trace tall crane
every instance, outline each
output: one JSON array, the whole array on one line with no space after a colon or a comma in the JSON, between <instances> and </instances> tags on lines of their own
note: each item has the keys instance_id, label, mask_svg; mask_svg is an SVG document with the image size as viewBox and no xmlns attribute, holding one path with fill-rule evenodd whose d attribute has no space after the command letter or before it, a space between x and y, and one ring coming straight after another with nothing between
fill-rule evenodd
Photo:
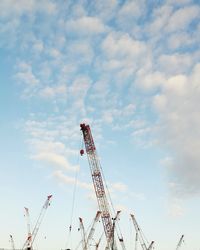
<instances>
[{"instance_id":1,"label":"tall crane","mask_svg":"<svg viewBox=\"0 0 200 250\"><path fill-rule=\"evenodd\" d=\"M134 215L132 214L131 213L131 218L133 222L135 228L136 234L136 241L139 239L140 244L143 250L151 250L153 248L154 242L153 240L150 244L150 246L149 244L145 238L140 227L139 226ZM137 248L137 241L136 244L135 249ZM147 246L148 243L149 246Z\"/></svg>"},{"instance_id":2,"label":"tall crane","mask_svg":"<svg viewBox=\"0 0 200 250\"><path fill-rule=\"evenodd\" d=\"M85 147L87 155L93 182L99 208L101 212L101 216L105 234L109 249L113 249L112 238L112 226L113 226L110 209L104 186L101 170L101 167L92 135L91 131L90 126L83 123L84 124L80 124L81 130L83 134L84 144L85 142ZM83 149L80 151L81 155L84 153Z\"/></svg>"},{"instance_id":3,"label":"tall crane","mask_svg":"<svg viewBox=\"0 0 200 250\"><path fill-rule=\"evenodd\" d=\"M176 248L176 250L179 250L180 249L182 244L184 241L184 236L183 234L180 238Z\"/></svg>"},{"instance_id":4,"label":"tall crane","mask_svg":"<svg viewBox=\"0 0 200 250\"><path fill-rule=\"evenodd\" d=\"M38 232L43 219L47 209L50 205L50 200L51 202L52 195L48 195L46 200L44 204L45 205L43 205L38 218L35 225L33 230L31 234L31 237L28 236L24 244L22 249L25 250L31 250L33 249L32 246Z\"/></svg>"}]
</instances>

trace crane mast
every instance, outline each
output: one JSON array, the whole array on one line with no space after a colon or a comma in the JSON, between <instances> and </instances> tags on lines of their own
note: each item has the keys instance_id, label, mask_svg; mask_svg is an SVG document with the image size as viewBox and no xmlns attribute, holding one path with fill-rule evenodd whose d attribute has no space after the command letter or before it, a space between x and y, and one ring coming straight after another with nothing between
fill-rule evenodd
<instances>
[{"instance_id":1,"label":"crane mast","mask_svg":"<svg viewBox=\"0 0 200 250\"><path fill-rule=\"evenodd\" d=\"M101 216L105 234L108 243L110 248L112 249L112 241L111 243L112 235L112 220L108 201L106 195L103 181L101 171L99 158L98 158L94 142L91 131L89 125L81 124L80 123L81 131L82 131L87 155L89 163L94 187L96 195L99 208L101 212Z\"/></svg>"}]
</instances>

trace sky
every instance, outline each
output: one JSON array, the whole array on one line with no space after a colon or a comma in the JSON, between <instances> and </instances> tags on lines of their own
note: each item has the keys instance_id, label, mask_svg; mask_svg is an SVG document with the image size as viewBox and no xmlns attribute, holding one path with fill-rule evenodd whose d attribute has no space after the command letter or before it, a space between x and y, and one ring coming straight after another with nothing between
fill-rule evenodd
<instances>
[{"instance_id":1,"label":"sky","mask_svg":"<svg viewBox=\"0 0 200 250\"><path fill-rule=\"evenodd\" d=\"M1 210L0 217L0 248L11 248L9 234L13 235L16 248L22 247L27 234L24 207L29 207L32 226L34 225L47 195L53 194L51 205L46 212L35 242L35 248L45 250L59 250L68 247L75 249L81 239L78 217L82 217L86 228L90 225L98 208L86 154L81 157L79 151L84 147L79 124L83 122L90 125L108 189L115 209L122 211L119 222L127 250L133 249L135 233L133 225L130 220L130 213L135 214L137 220L149 241L155 240L155 249L166 250L175 249L181 235L185 234L185 241L181 249L199 250L200 246L199 232L200 182L200 60L200 5L198 0L131 0L100 0L0 0L0 7L0 153L0 184ZM103 231L101 224L97 224L97 233ZM69 234L70 223L73 229Z\"/></svg>"}]
</instances>

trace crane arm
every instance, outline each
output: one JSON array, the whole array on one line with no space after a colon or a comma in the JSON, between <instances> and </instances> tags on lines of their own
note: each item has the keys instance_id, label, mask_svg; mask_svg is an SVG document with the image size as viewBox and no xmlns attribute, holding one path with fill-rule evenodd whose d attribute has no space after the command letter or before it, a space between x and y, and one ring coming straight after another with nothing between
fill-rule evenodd
<instances>
[{"instance_id":1,"label":"crane arm","mask_svg":"<svg viewBox=\"0 0 200 250\"><path fill-rule=\"evenodd\" d=\"M31 234L31 245L30 243L30 239L27 238L26 243L25 241L23 248L21 249L32 249L32 246L35 239L39 230L41 224L47 209L50 205L50 200L51 202L52 195L48 195L46 200L43 206L42 207L41 211L38 218L33 230Z\"/></svg>"},{"instance_id":2,"label":"crane arm","mask_svg":"<svg viewBox=\"0 0 200 250\"><path fill-rule=\"evenodd\" d=\"M14 236L10 235L10 239L12 250L15 250L15 246L13 237Z\"/></svg>"},{"instance_id":3,"label":"crane arm","mask_svg":"<svg viewBox=\"0 0 200 250\"><path fill-rule=\"evenodd\" d=\"M80 226L80 228L82 236L82 246L83 250L87 250L87 246L86 235L85 228L84 227L82 218L79 218Z\"/></svg>"},{"instance_id":4,"label":"crane arm","mask_svg":"<svg viewBox=\"0 0 200 250\"><path fill-rule=\"evenodd\" d=\"M180 239L177 245L176 250L179 250L181 246L184 241L184 236L183 234L180 238Z\"/></svg>"},{"instance_id":5,"label":"crane arm","mask_svg":"<svg viewBox=\"0 0 200 250\"><path fill-rule=\"evenodd\" d=\"M28 246L30 247L32 243L32 235L31 231L30 218L29 209L25 207L25 214L27 221L27 230L28 234L27 239Z\"/></svg>"},{"instance_id":6,"label":"crane arm","mask_svg":"<svg viewBox=\"0 0 200 250\"><path fill-rule=\"evenodd\" d=\"M147 250L152 250L154 245L154 241L152 241L149 246Z\"/></svg>"},{"instance_id":7,"label":"crane arm","mask_svg":"<svg viewBox=\"0 0 200 250\"><path fill-rule=\"evenodd\" d=\"M136 220L134 215L132 214L131 213L131 218L133 222L135 228L136 234L140 242L140 244L143 250L148 250L148 249L147 247L144 239L140 228Z\"/></svg>"},{"instance_id":8,"label":"crane arm","mask_svg":"<svg viewBox=\"0 0 200 250\"><path fill-rule=\"evenodd\" d=\"M90 241L93 237L95 230L96 223L98 222L101 214L101 211L97 211L96 215L93 222L87 238L87 246L89 246L89 243Z\"/></svg>"}]
</instances>

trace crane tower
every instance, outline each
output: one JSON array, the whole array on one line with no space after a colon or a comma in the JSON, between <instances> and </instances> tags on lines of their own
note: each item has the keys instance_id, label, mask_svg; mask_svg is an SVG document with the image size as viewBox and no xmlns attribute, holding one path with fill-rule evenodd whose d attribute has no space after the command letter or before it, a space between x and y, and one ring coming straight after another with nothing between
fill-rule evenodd
<instances>
[{"instance_id":1,"label":"crane tower","mask_svg":"<svg viewBox=\"0 0 200 250\"><path fill-rule=\"evenodd\" d=\"M112 240L113 241L114 240L112 236L113 225L110 210L108 201L106 195L102 176L101 171L100 163L96 150L94 142L91 131L90 126L85 124L80 124L81 130L82 131L87 155L89 163L94 187L96 195L99 208L101 212L101 216L105 234L106 235L107 243L112 250L113 246ZM81 154L85 153L83 152L85 151L81 150Z\"/></svg>"}]
</instances>

